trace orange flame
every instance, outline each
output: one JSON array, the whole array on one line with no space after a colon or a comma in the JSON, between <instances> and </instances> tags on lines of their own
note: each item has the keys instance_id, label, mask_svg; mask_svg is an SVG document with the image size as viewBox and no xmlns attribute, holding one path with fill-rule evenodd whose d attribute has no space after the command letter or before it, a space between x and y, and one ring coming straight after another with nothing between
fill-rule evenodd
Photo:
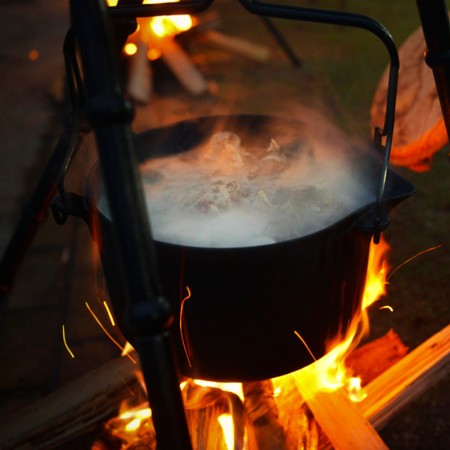
<instances>
[{"instance_id":1,"label":"orange flame","mask_svg":"<svg viewBox=\"0 0 450 450\"><path fill-rule=\"evenodd\" d=\"M293 383L300 389L302 394L305 399L311 398L321 391L333 391L344 387L353 400L362 400L364 395L360 390L360 381L352 377L345 366L345 358L352 349L358 344L360 340L369 330L367 308L381 298L386 292L388 266L386 260L386 253L390 249L385 240L381 239L380 243L376 245L372 241L370 245L365 285L362 301L362 307L360 313L355 315L345 336L339 336L335 339L327 343L327 354L312 364L296 372L274 379L274 385L281 391ZM308 349L307 344L295 330L294 332Z\"/></svg>"},{"instance_id":2,"label":"orange flame","mask_svg":"<svg viewBox=\"0 0 450 450\"><path fill-rule=\"evenodd\" d=\"M224 434L225 442L228 450L234 450L234 426L233 419L232 415L228 413L224 413L218 417L218 421L221 427Z\"/></svg>"},{"instance_id":3,"label":"orange flame","mask_svg":"<svg viewBox=\"0 0 450 450\"><path fill-rule=\"evenodd\" d=\"M166 15L147 18L139 18L136 32L130 35L124 47L123 52L126 56L131 56L137 53L138 49L137 43L140 41L145 43L149 46L146 53L148 60L155 60L159 58L162 53L158 46L157 38L172 37L181 32L189 30L194 24L194 19L188 14L177 14L168 16ZM152 4L176 2L180 0L143 0L143 4ZM113 7L117 5L117 0L107 0L108 5Z\"/></svg>"},{"instance_id":4,"label":"orange flame","mask_svg":"<svg viewBox=\"0 0 450 450\"><path fill-rule=\"evenodd\" d=\"M297 408L301 407L301 402L307 401L322 391L332 391L344 388L352 401L362 401L366 394L361 388L361 379L351 376L344 364L345 358L368 329L366 309L385 294L387 273L386 254L389 247L383 239L378 245L371 243L369 251L368 264L361 311L355 315L346 335L340 336L328 344L328 351L326 355L308 366L298 371L272 379L273 397L280 411L286 417ZM121 433L128 440L133 440L139 433L139 427L151 422L151 412L146 401L137 407L129 408L125 405L118 417L121 422ZM183 392L191 386L196 385L206 389L211 388L233 393L244 402L243 387L242 383L222 383L195 379L181 382L180 388ZM229 450L235 448L234 440L236 431L232 411L224 412L215 418L223 434L223 445ZM198 400L194 395L191 399L192 403L188 408L195 407L196 402L204 403L204 395L199 393ZM187 296L182 300L181 309L192 293L187 288ZM294 331L304 346L309 347L299 333ZM245 429L245 443L243 448L248 449L247 429Z\"/></svg>"}]
</instances>

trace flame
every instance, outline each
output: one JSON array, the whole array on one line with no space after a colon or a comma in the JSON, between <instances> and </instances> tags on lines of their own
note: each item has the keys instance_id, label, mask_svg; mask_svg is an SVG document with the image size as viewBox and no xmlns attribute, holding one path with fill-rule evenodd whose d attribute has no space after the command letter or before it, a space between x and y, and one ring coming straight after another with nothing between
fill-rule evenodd
<instances>
[{"instance_id":1,"label":"flame","mask_svg":"<svg viewBox=\"0 0 450 450\"><path fill-rule=\"evenodd\" d=\"M139 427L142 421L151 417L152 415L151 409L147 406L140 406L130 410L130 409L123 412L119 415L120 420L128 421L124 428L128 432L136 431Z\"/></svg>"},{"instance_id":2,"label":"flame","mask_svg":"<svg viewBox=\"0 0 450 450\"><path fill-rule=\"evenodd\" d=\"M308 399L313 397L319 392L330 392L341 388L345 388L351 399L359 401L363 398L364 394L361 390L361 380L352 377L345 365L345 358L352 349L358 344L360 340L369 330L367 308L381 298L386 292L388 267L386 257L389 247L386 241L382 238L379 244L370 243L365 285L363 294L361 311L353 318L345 336L340 336L327 343L327 354L317 361L307 344L297 331L293 331L308 350L314 360L312 364L291 374L274 379L274 384L280 391L293 384L299 387L304 398Z\"/></svg>"},{"instance_id":3,"label":"flame","mask_svg":"<svg viewBox=\"0 0 450 450\"><path fill-rule=\"evenodd\" d=\"M147 18L138 18L138 26L136 31L130 35L124 47L123 52L126 56L132 56L138 52L138 47L137 43L140 41L145 43L149 46L146 55L149 60L156 60L161 56L162 52L158 46L158 42L153 38L160 39L168 37L172 37L182 32L189 30L193 26L195 21L193 17L188 14L177 14L168 16L166 15ZM146 5L162 3L170 3L180 1L178 0L144 0L142 4ZM117 0L107 0L108 6L114 7L117 6Z\"/></svg>"},{"instance_id":4,"label":"flame","mask_svg":"<svg viewBox=\"0 0 450 450\"><path fill-rule=\"evenodd\" d=\"M218 421L221 427L223 432L226 445L228 450L234 450L234 426L233 419L232 415L228 413L224 413L218 417Z\"/></svg>"},{"instance_id":5,"label":"flame","mask_svg":"<svg viewBox=\"0 0 450 450\"><path fill-rule=\"evenodd\" d=\"M362 307L353 319L346 334L328 343L326 355L317 360L310 350L307 343L295 329L294 331L299 340L309 351L314 362L298 371L272 379L271 381L273 389L271 396L275 402L280 412L280 419L285 424L290 423L289 415L296 413L303 403L307 402L320 392L329 392L344 388L350 400L358 402L365 398L366 392L361 387L361 379L350 374L345 365L345 358L368 330L368 321L366 309L382 297L386 291L388 267L386 261L386 254L389 248L383 238L379 244L370 243L365 285L362 300ZM230 392L239 398L245 410L244 390L242 383L223 383L196 379L181 382L180 387L183 395L195 386L205 389L196 393L195 390L185 404L188 410L203 409L213 402L214 395L208 394L208 390ZM129 408L124 404L125 409L117 416L121 421L121 436L126 435L126 439L131 441L139 434L140 426L151 426L151 412L146 401L137 407ZM212 418L224 435L217 438L224 441L221 448L228 450L236 449L236 423L233 409L224 410ZM255 449L248 439L249 423L245 422L243 450ZM180 306L189 299L191 292L187 288L187 294ZM219 396L217 405L223 405L224 399ZM382 306L385 308L392 309L388 306Z\"/></svg>"},{"instance_id":6,"label":"flame","mask_svg":"<svg viewBox=\"0 0 450 450\"><path fill-rule=\"evenodd\" d=\"M387 264L386 255L389 249L389 246L385 240L381 239L378 245L371 243L369 254L368 266L364 291L362 307L364 311L366 309L384 295L386 294L387 274L389 268Z\"/></svg>"},{"instance_id":7,"label":"flame","mask_svg":"<svg viewBox=\"0 0 450 450\"><path fill-rule=\"evenodd\" d=\"M215 388L219 389L225 392L235 393L242 401L244 398L242 387L242 383L234 382L216 382L204 380L196 379L195 378L194 383L199 386Z\"/></svg>"},{"instance_id":8,"label":"flame","mask_svg":"<svg viewBox=\"0 0 450 450\"><path fill-rule=\"evenodd\" d=\"M158 16L153 18L149 21L148 26L153 33L160 38L168 36L173 36L181 32L186 31L192 27L193 22L191 16L184 14L185 15L162 16Z\"/></svg>"}]
</instances>

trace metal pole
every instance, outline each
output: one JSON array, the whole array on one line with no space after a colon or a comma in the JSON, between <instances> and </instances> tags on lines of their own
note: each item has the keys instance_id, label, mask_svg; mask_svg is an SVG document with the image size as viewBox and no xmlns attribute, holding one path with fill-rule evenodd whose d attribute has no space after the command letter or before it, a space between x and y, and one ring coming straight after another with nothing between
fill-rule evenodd
<instances>
[{"instance_id":1,"label":"metal pole","mask_svg":"<svg viewBox=\"0 0 450 450\"><path fill-rule=\"evenodd\" d=\"M174 324L172 306L161 294L156 267L156 258L148 218L131 140L130 124L132 117L132 109L123 97L117 73L104 0L71 0L71 19L78 41L80 54L84 69L84 79L88 119L95 133L104 183L116 233L116 250L121 259L128 302L128 321L135 338L133 343L138 351L145 379L159 450L192 449L182 402L177 368L172 345L172 331Z\"/></svg>"},{"instance_id":2,"label":"metal pole","mask_svg":"<svg viewBox=\"0 0 450 450\"><path fill-rule=\"evenodd\" d=\"M416 0L418 10L427 47L425 60L430 67L432 69L448 136L450 137L450 31L448 11L444 0Z\"/></svg>"}]
</instances>

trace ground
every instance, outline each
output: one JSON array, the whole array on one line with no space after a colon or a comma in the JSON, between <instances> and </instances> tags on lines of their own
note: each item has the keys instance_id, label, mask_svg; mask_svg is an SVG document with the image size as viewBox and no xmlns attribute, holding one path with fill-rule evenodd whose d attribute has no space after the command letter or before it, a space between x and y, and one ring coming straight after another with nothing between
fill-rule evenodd
<instances>
[{"instance_id":1,"label":"ground","mask_svg":"<svg viewBox=\"0 0 450 450\"><path fill-rule=\"evenodd\" d=\"M186 49L210 84L212 93L197 97L190 95L164 72L166 84L153 94L147 105L137 105L133 129L137 131L195 116L229 112L262 113L293 116L305 108L314 108L354 138L370 141L369 111L376 85L388 61L385 50L378 40L363 31L333 26L274 21L303 63L295 68L259 18L249 15L233 0L218 0L215 5L223 31L269 47L272 55L266 63L257 62L200 41L191 41ZM57 226L50 216L40 229L18 272L12 293L1 303L0 332L0 417L3 422L13 413L117 355L118 351L103 335L87 312L84 302L96 303L100 290L92 262L89 232L81 221L71 218L65 226ZM0 188L0 250L5 248L23 206L34 188L61 129L62 42L69 19L65 3L54 0L4 1L0 7L0 21L3 32L0 38L0 65L2 73L2 97ZM390 280L386 302L394 307L393 314L373 308L371 339L393 328L411 350L449 323L450 257L448 235L450 210L447 147L436 155L430 172L415 173L405 168L395 170L416 186L418 192L392 212L392 221L385 234L391 247L390 261L393 269L426 248L442 246L401 267ZM449 393L447 377L399 415L381 431L381 436L391 449L450 449L448 418ZM420 24L415 4L404 0L393 3L374 1L368 3L349 1L310 1L317 7L339 8L368 15L382 22L391 32L398 45ZM69 190L83 192L87 174L96 158L94 142L88 137L69 171L66 183ZM66 326L67 337L77 358L71 359L62 342L61 324ZM33 62L28 55L33 48L39 51L39 58ZM161 68L154 64L155 78Z\"/></svg>"}]
</instances>

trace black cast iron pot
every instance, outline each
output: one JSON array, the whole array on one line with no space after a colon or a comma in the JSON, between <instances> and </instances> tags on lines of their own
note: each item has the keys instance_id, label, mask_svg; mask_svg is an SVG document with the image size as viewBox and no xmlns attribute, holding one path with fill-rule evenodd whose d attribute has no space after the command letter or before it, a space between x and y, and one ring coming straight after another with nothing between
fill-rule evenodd
<instances>
[{"instance_id":1,"label":"black cast iron pot","mask_svg":"<svg viewBox=\"0 0 450 450\"><path fill-rule=\"evenodd\" d=\"M183 340L179 329L177 336L177 353L182 374L194 378L228 381L240 381L266 379L288 373L301 368L313 362L311 352L317 359L325 354L327 341L346 332L354 314L360 311L370 242L375 231L373 223L381 213L381 227L387 226L386 212L414 192L411 184L389 170L381 210L374 203L357 210L332 225L304 237L269 245L233 248L204 248L170 244L156 241L158 267L164 293L173 303L179 312L188 287L193 295L183 303L182 330ZM187 151L211 135L220 123L224 129L240 134L245 131L247 138L267 143L270 138L284 129L294 130L300 140L304 132L302 123L265 116L228 116L223 117L208 117L181 122L171 126L151 130L135 136L135 148L140 162L152 157ZM120 262L114 251L111 221L97 208L93 193L98 185L99 174L96 168L91 176L86 199L89 205L90 221L98 221L100 225L99 243L102 263L111 300L121 328L127 338L133 343L133 336L122 321L126 304L121 282ZM381 163L375 158L369 158L361 167L367 177L379 177ZM308 346L309 351L293 332L299 333Z\"/></svg>"}]
</instances>

